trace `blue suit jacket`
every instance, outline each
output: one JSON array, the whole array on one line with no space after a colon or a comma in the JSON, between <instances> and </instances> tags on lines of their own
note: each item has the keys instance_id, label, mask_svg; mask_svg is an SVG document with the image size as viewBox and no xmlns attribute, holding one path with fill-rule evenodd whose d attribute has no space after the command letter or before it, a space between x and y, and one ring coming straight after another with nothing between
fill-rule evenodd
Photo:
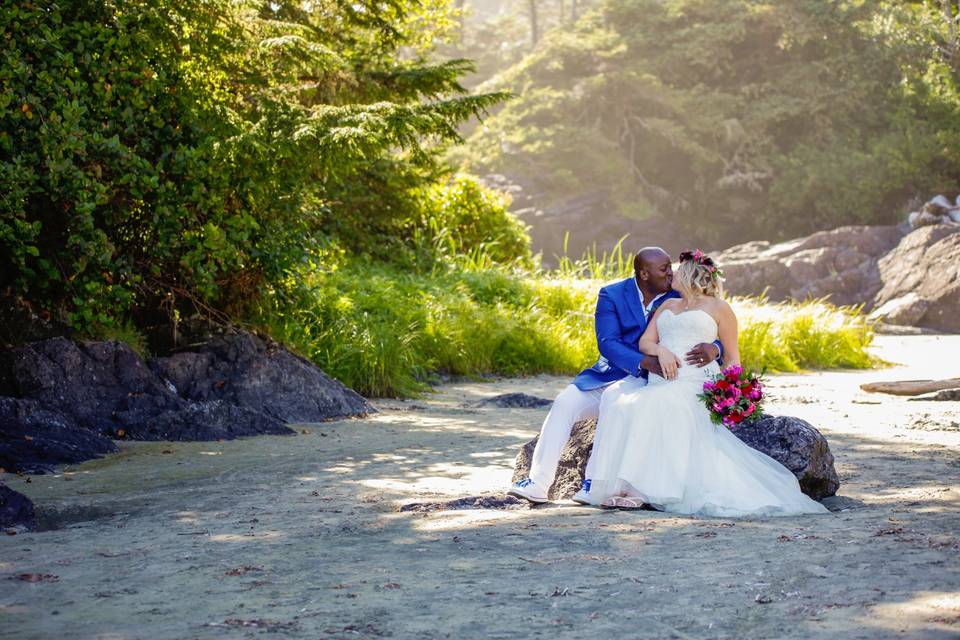
<instances>
[{"instance_id":1,"label":"blue suit jacket","mask_svg":"<svg viewBox=\"0 0 960 640\"><path fill-rule=\"evenodd\" d=\"M634 278L630 277L601 288L598 297L595 315L595 329L599 350L601 355L596 364L578 374L573 382L579 389L586 391L605 386L630 375L646 375L646 371L640 369L640 364L645 355L639 350L639 340L647 326L639 290ZM670 290L654 304L649 317L651 318L664 301L682 296L675 290Z\"/></svg>"}]
</instances>

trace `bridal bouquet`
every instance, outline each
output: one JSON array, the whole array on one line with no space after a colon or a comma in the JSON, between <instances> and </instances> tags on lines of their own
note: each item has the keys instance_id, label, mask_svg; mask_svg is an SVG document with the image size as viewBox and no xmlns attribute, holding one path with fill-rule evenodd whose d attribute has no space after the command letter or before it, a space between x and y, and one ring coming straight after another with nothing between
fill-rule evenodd
<instances>
[{"instance_id":1,"label":"bridal bouquet","mask_svg":"<svg viewBox=\"0 0 960 640\"><path fill-rule=\"evenodd\" d=\"M713 380L704 383L703 392L697 396L703 400L711 415L711 420L715 423L730 427L745 421L754 421L762 416L761 404L764 396L761 378L752 372L746 372L738 365L733 365L726 368Z\"/></svg>"}]
</instances>

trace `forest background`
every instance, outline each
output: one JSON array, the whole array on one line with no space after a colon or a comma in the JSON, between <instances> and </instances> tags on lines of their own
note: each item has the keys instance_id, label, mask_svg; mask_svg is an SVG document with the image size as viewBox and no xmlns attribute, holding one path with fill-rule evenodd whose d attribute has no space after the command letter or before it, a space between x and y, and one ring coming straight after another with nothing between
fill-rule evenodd
<instances>
[{"instance_id":1,"label":"forest background","mask_svg":"<svg viewBox=\"0 0 960 640\"><path fill-rule=\"evenodd\" d=\"M443 375L571 373L595 357L592 309L599 281L630 273L628 252L557 258L557 269L544 270L523 224L509 213L509 197L484 185L474 174L507 172L543 205L599 188L613 213L638 220L669 220L693 242L713 247L756 238L776 239L847 223L896 223L914 200L960 184L960 54L957 1L568 0L519 2L426 0L267 2L141 0L18 2L0 8L0 194L0 287L5 298L76 337L122 338L143 352L174 348L185 327L197 320L235 323L267 332L366 395L411 395ZM772 309L761 301L740 300L746 362L779 371L804 367L867 366L871 328L857 312L815 301ZM3 342L23 341L22 327L5 323Z\"/></svg>"}]
</instances>

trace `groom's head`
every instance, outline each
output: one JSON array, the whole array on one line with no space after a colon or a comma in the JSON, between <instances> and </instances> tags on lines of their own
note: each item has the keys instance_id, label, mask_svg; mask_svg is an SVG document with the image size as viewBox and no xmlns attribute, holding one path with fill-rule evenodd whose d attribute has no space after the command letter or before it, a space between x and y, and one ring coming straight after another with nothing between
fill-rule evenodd
<instances>
[{"instance_id":1,"label":"groom's head","mask_svg":"<svg viewBox=\"0 0 960 640\"><path fill-rule=\"evenodd\" d=\"M670 290L673 278L671 256L659 247L645 247L638 252L634 259L634 266L635 276L640 287L652 293L659 294Z\"/></svg>"}]
</instances>

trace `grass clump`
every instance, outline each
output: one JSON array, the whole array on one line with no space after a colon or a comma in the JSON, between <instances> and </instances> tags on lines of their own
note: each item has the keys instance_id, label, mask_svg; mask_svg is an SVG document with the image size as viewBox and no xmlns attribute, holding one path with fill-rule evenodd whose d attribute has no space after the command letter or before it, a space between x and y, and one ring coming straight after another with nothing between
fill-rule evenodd
<instances>
[{"instance_id":1,"label":"grass clump","mask_svg":"<svg viewBox=\"0 0 960 640\"><path fill-rule=\"evenodd\" d=\"M874 337L872 324L862 315L859 307L839 307L822 300L771 304L765 298L735 298L731 302L737 312L740 322L739 338L742 361L745 367L772 372L793 372L807 369L870 368L880 362L867 351Z\"/></svg>"},{"instance_id":2,"label":"grass clump","mask_svg":"<svg viewBox=\"0 0 960 640\"><path fill-rule=\"evenodd\" d=\"M545 373L567 374L578 370L595 358L592 309L594 293L568 281L500 270L413 273L386 266L354 263L330 273L314 273L303 281L296 303L262 317L267 330L317 363L328 373L366 396L413 396L428 389L430 380L438 374L461 376L496 374L512 376Z\"/></svg>"}]
</instances>

